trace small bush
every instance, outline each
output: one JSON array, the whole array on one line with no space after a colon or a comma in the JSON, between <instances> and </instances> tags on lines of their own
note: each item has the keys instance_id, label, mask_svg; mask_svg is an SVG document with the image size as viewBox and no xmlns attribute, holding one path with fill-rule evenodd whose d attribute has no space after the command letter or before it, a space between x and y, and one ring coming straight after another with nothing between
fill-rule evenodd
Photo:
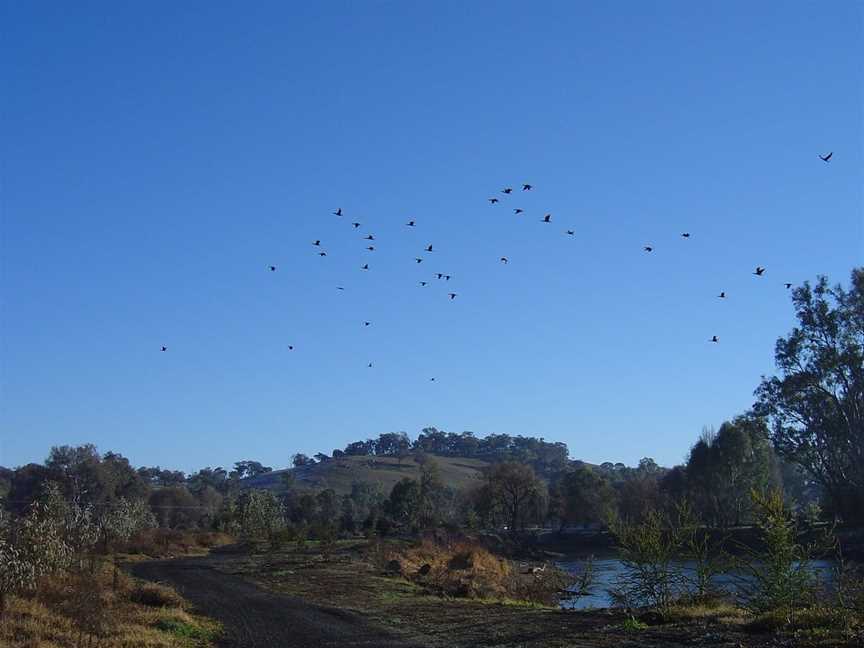
<instances>
[{"instance_id":1,"label":"small bush","mask_svg":"<svg viewBox=\"0 0 864 648\"><path fill-rule=\"evenodd\" d=\"M646 630L649 626L645 623L636 619L635 617L631 616L624 621L622 625L622 629L626 632L640 632Z\"/></svg>"},{"instance_id":2,"label":"small bush","mask_svg":"<svg viewBox=\"0 0 864 648\"><path fill-rule=\"evenodd\" d=\"M155 583L141 583L131 590L129 597L131 601L152 607L174 607L181 608L183 605L183 599L172 589L166 586Z\"/></svg>"}]
</instances>

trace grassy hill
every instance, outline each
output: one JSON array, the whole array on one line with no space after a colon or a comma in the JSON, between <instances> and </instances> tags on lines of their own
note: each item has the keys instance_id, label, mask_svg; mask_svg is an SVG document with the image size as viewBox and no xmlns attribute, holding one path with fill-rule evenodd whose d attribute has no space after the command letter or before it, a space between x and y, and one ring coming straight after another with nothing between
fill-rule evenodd
<instances>
[{"instance_id":1,"label":"grassy hill","mask_svg":"<svg viewBox=\"0 0 864 648\"><path fill-rule=\"evenodd\" d=\"M405 476L420 480L420 467L410 456L400 463L397 458L380 456L348 456L308 466L270 472L244 481L244 485L251 488L264 488L279 491L283 490L282 475L287 472L294 472L296 487L317 490L331 488L339 494L350 493L353 482L378 483L384 495L389 493L394 484ZM438 464L443 482L456 489L464 489L479 481L481 470L489 463L476 459L427 455Z\"/></svg>"}]
</instances>

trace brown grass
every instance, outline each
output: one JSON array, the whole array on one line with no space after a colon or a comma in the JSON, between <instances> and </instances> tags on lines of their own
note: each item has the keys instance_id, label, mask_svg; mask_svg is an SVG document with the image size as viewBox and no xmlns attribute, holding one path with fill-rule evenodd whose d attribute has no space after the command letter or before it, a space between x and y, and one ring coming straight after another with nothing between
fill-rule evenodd
<instances>
[{"instance_id":1,"label":"brown grass","mask_svg":"<svg viewBox=\"0 0 864 648\"><path fill-rule=\"evenodd\" d=\"M65 574L43 581L32 597L10 597L8 609L0 622L0 646L14 648L76 648L80 646L97 645L101 648L154 648L212 646L219 629L216 623L188 612L182 598L170 588L142 583L120 572L114 589L112 585L112 569L105 565L94 574Z\"/></svg>"},{"instance_id":2,"label":"brown grass","mask_svg":"<svg viewBox=\"0 0 864 648\"><path fill-rule=\"evenodd\" d=\"M211 548L231 543L235 540L229 535L217 532L185 531L173 529L156 528L144 531L140 533L120 548L122 553L155 558L161 558L205 554Z\"/></svg>"},{"instance_id":3,"label":"brown grass","mask_svg":"<svg viewBox=\"0 0 864 648\"><path fill-rule=\"evenodd\" d=\"M397 561L403 577L438 594L463 598L490 599L500 601L524 601L537 604L552 605L556 603L558 595L569 583L570 577L551 566L541 573L535 574L520 573L511 562L495 555L479 545L469 541L461 541L449 544L439 544L429 540L423 540L418 544L385 552L386 562Z\"/></svg>"}]
</instances>

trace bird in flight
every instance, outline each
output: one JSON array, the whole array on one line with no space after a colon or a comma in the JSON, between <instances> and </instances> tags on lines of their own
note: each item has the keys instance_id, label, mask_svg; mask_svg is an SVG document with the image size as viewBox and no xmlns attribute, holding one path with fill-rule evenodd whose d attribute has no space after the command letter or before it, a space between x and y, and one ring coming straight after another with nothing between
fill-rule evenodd
<instances>
[{"instance_id":1,"label":"bird in flight","mask_svg":"<svg viewBox=\"0 0 864 648\"><path fill-rule=\"evenodd\" d=\"M363 237L367 240L375 240L374 236L371 234L370 234L365 237Z\"/></svg>"},{"instance_id":2,"label":"bird in flight","mask_svg":"<svg viewBox=\"0 0 864 648\"><path fill-rule=\"evenodd\" d=\"M524 210L520 208L514 208L514 214L518 215L519 214L524 212Z\"/></svg>"},{"instance_id":3,"label":"bird in flight","mask_svg":"<svg viewBox=\"0 0 864 648\"><path fill-rule=\"evenodd\" d=\"M364 264L361 268L363 270L368 270L369 268L368 264Z\"/></svg>"},{"instance_id":4,"label":"bird in flight","mask_svg":"<svg viewBox=\"0 0 864 648\"><path fill-rule=\"evenodd\" d=\"M323 257L327 256L327 253L324 251L318 252L319 256Z\"/></svg>"},{"instance_id":5,"label":"bird in flight","mask_svg":"<svg viewBox=\"0 0 864 648\"><path fill-rule=\"evenodd\" d=\"M826 155L819 155L819 158L824 162L829 162L833 155L833 152L834 151L830 152Z\"/></svg>"},{"instance_id":6,"label":"bird in flight","mask_svg":"<svg viewBox=\"0 0 864 648\"><path fill-rule=\"evenodd\" d=\"M726 298L726 294L725 291L721 291L721 292L718 296L718 298L724 299Z\"/></svg>"},{"instance_id":7,"label":"bird in flight","mask_svg":"<svg viewBox=\"0 0 864 648\"><path fill-rule=\"evenodd\" d=\"M353 222L352 225L355 229L360 227L361 225L361 223L357 222Z\"/></svg>"},{"instance_id":8,"label":"bird in flight","mask_svg":"<svg viewBox=\"0 0 864 648\"><path fill-rule=\"evenodd\" d=\"M715 343L719 343L719 337L715 335L714 335L710 341L711 342Z\"/></svg>"},{"instance_id":9,"label":"bird in flight","mask_svg":"<svg viewBox=\"0 0 864 648\"><path fill-rule=\"evenodd\" d=\"M337 290L344 290L344 287L340 286L336 286Z\"/></svg>"},{"instance_id":10,"label":"bird in flight","mask_svg":"<svg viewBox=\"0 0 864 648\"><path fill-rule=\"evenodd\" d=\"M367 367L370 368L372 368L373 364L371 363L372 362L368 363Z\"/></svg>"},{"instance_id":11,"label":"bird in flight","mask_svg":"<svg viewBox=\"0 0 864 648\"><path fill-rule=\"evenodd\" d=\"M784 285L786 289L791 289L792 285L793 284L788 282L784 284Z\"/></svg>"},{"instance_id":12,"label":"bird in flight","mask_svg":"<svg viewBox=\"0 0 864 648\"><path fill-rule=\"evenodd\" d=\"M425 248L425 251L430 252L434 251L433 250L433 246L434 245L430 244Z\"/></svg>"},{"instance_id":13,"label":"bird in flight","mask_svg":"<svg viewBox=\"0 0 864 648\"><path fill-rule=\"evenodd\" d=\"M288 350L290 351L294 349L294 346L292 345L288 345Z\"/></svg>"},{"instance_id":14,"label":"bird in flight","mask_svg":"<svg viewBox=\"0 0 864 648\"><path fill-rule=\"evenodd\" d=\"M369 326L371 325L371 322L367 321L364 321L364 326L368 327Z\"/></svg>"},{"instance_id":15,"label":"bird in flight","mask_svg":"<svg viewBox=\"0 0 864 648\"><path fill-rule=\"evenodd\" d=\"M314 246L320 246L320 240L315 240L313 243Z\"/></svg>"},{"instance_id":16,"label":"bird in flight","mask_svg":"<svg viewBox=\"0 0 864 648\"><path fill-rule=\"evenodd\" d=\"M649 253L653 251L653 247L651 246L644 246L643 249L644 251Z\"/></svg>"},{"instance_id":17,"label":"bird in flight","mask_svg":"<svg viewBox=\"0 0 864 648\"><path fill-rule=\"evenodd\" d=\"M503 195L504 194L506 194L508 195L512 193L512 188L508 187L502 190Z\"/></svg>"},{"instance_id":18,"label":"bird in flight","mask_svg":"<svg viewBox=\"0 0 864 648\"><path fill-rule=\"evenodd\" d=\"M375 249L375 247L373 246L368 246L366 249L370 251L374 251Z\"/></svg>"},{"instance_id":19,"label":"bird in flight","mask_svg":"<svg viewBox=\"0 0 864 648\"><path fill-rule=\"evenodd\" d=\"M436 273L438 279L442 279L444 275L441 273Z\"/></svg>"},{"instance_id":20,"label":"bird in flight","mask_svg":"<svg viewBox=\"0 0 864 648\"><path fill-rule=\"evenodd\" d=\"M433 382L437 380L436 379L435 377L433 377L429 379Z\"/></svg>"},{"instance_id":21,"label":"bird in flight","mask_svg":"<svg viewBox=\"0 0 864 648\"><path fill-rule=\"evenodd\" d=\"M489 202L494 205L495 204L499 202L499 199L497 198L488 198Z\"/></svg>"},{"instance_id":22,"label":"bird in flight","mask_svg":"<svg viewBox=\"0 0 864 648\"><path fill-rule=\"evenodd\" d=\"M546 214L542 220L542 222L546 223L550 223L551 221L551 214Z\"/></svg>"},{"instance_id":23,"label":"bird in flight","mask_svg":"<svg viewBox=\"0 0 864 648\"><path fill-rule=\"evenodd\" d=\"M508 264L509 262L510 261L506 258L508 257L501 257L500 260L503 264Z\"/></svg>"},{"instance_id":24,"label":"bird in flight","mask_svg":"<svg viewBox=\"0 0 864 648\"><path fill-rule=\"evenodd\" d=\"M408 226L414 227L415 225L415 221L411 220L405 225Z\"/></svg>"},{"instance_id":25,"label":"bird in flight","mask_svg":"<svg viewBox=\"0 0 864 648\"><path fill-rule=\"evenodd\" d=\"M428 282L424 281L420 281L419 284L421 287L425 287L426 286Z\"/></svg>"},{"instance_id":26,"label":"bird in flight","mask_svg":"<svg viewBox=\"0 0 864 648\"><path fill-rule=\"evenodd\" d=\"M454 298L458 295L455 293L448 293L451 300L456 299Z\"/></svg>"},{"instance_id":27,"label":"bird in flight","mask_svg":"<svg viewBox=\"0 0 864 648\"><path fill-rule=\"evenodd\" d=\"M684 232L686 233L682 233L681 236L683 238L690 238L690 233L688 232Z\"/></svg>"},{"instance_id":28,"label":"bird in flight","mask_svg":"<svg viewBox=\"0 0 864 648\"><path fill-rule=\"evenodd\" d=\"M566 230L566 234L571 236L575 235L575 231L573 230Z\"/></svg>"},{"instance_id":29,"label":"bird in flight","mask_svg":"<svg viewBox=\"0 0 864 648\"><path fill-rule=\"evenodd\" d=\"M343 209L339 208L334 212L334 215L341 216L342 216L342 210Z\"/></svg>"},{"instance_id":30,"label":"bird in flight","mask_svg":"<svg viewBox=\"0 0 864 648\"><path fill-rule=\"evenodd\" d=\"M529 184L523 184L522 186L522 190L524 191L528 191L533 189L533 186Z\"/></svg>"},{"instance_id":31,"label":"bird in flight","mask_svg":"<svg viewBox=\"0 0 864 648\"><path fill-rule=\"evenodd\" d=\"M450 275L444 275L444 279L447 281L449 281L451 277Z\"/></svg>"},{"instance_id":32,"label":"bird in flight","mask_svg":"<svg viewBox=\"0 0 864 648\"><path fill-rule=\"evenodd\" d=\"M275 265L269 265L267 266L270 272L275 272L277 268Z\"/></svg>"},{"instance_id":33,"label":"bird in flight","mask_svg":"<svg viewBox=\"0 0 864 648\"><path fill-rule=\"evenodd\" d=\"M762 276L764 273L766 269L763 267L759 266L758 265L753 273L753 274L757 276Z\"/></svg>"},{"instance_id":34,"label":"bird in flight","mask_svg":"<svg viewBox=\"0 0 864 648\"><path fill-rule=\"evenodd\" d=\"M160 352L166 352L167 350L167 346L162 345L160 350L162 351Z\"/></svg>"}]
</instances>

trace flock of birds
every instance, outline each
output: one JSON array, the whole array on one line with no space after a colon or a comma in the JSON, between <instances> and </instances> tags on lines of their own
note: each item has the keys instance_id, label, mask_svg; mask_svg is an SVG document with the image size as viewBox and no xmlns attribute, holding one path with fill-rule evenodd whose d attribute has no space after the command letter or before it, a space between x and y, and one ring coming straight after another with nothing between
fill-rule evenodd
<instances>
[{"instance_id":1,"label":"flock of birds","mask_svg":"<svg viewBox=\"0 0 864 648\"><path fill-rule=\"evenodd\" d=\"M371 232L362 239L368 242L365 249L369 252L375 252L375 236ZM312 246L319 249L317 253L320 257L327 257L327 251L321 248L323 242L319 239L312 241ZM437 280L450 281L453 275L437 272L433 274ZM757 277L763 277L766 271L765 267L757 266L752 274ZM823 155L818 155L819 159L826 163L831 162L833 151ZM547 213L540 219L541 223L552 224L552 213ZM511 196L514 191L513 187L507 186L499 192L505 196ZM533 184L524 183L520 186L523 193L534 190ZM654 246L646 243L642 248L644 253L649 254L654 252ZM487 199L491 206L498 205L502 199L494 196ZM332 212L335 217L343 218L343 211L341 207ZM707 342L716 344L720 342L719 335L713 335ZM423 252L430 253L434 252L434 247L431 243L425 246ZM418 225L414 219L405 223L406 227L414 228ZM427 259L422 256L414 257L415 264L421 264ZM360 271L370 271L370 263L363 263L360 267ZM362 227L362 222L351 222L352 229L356 230ZM273 264L267 264L266 269L271 272L276 272L278 268ZM513 208L514 215L519 215L526 212L523 208ZM681 232L681 238L687 240L691 238L691 232ZM452 302L459 294L455 292L448 292L447 295ZM727 299L727 293L722 290L716 297L720 299ZM508 256L501 256L499 260L502 264L509 264ZM575 236L575 230L567 229L563 232L568 236ZM418 286L427 287L431 282L421 279ZM784 286L787 290L792 288L792 282L785 282ZM161 345L160 352L167 352L169 348L165 345ZM368 321L363 321L364 327L369 327L372 323ZM294 345L288 345L288 351L294 351ZM337 290L344 290L344 286L336 286ZM372 368L374 363L368 362L368 368ZM433 377L429 380L434 382L437 378Z\"/></svg>"}]
</instances>

